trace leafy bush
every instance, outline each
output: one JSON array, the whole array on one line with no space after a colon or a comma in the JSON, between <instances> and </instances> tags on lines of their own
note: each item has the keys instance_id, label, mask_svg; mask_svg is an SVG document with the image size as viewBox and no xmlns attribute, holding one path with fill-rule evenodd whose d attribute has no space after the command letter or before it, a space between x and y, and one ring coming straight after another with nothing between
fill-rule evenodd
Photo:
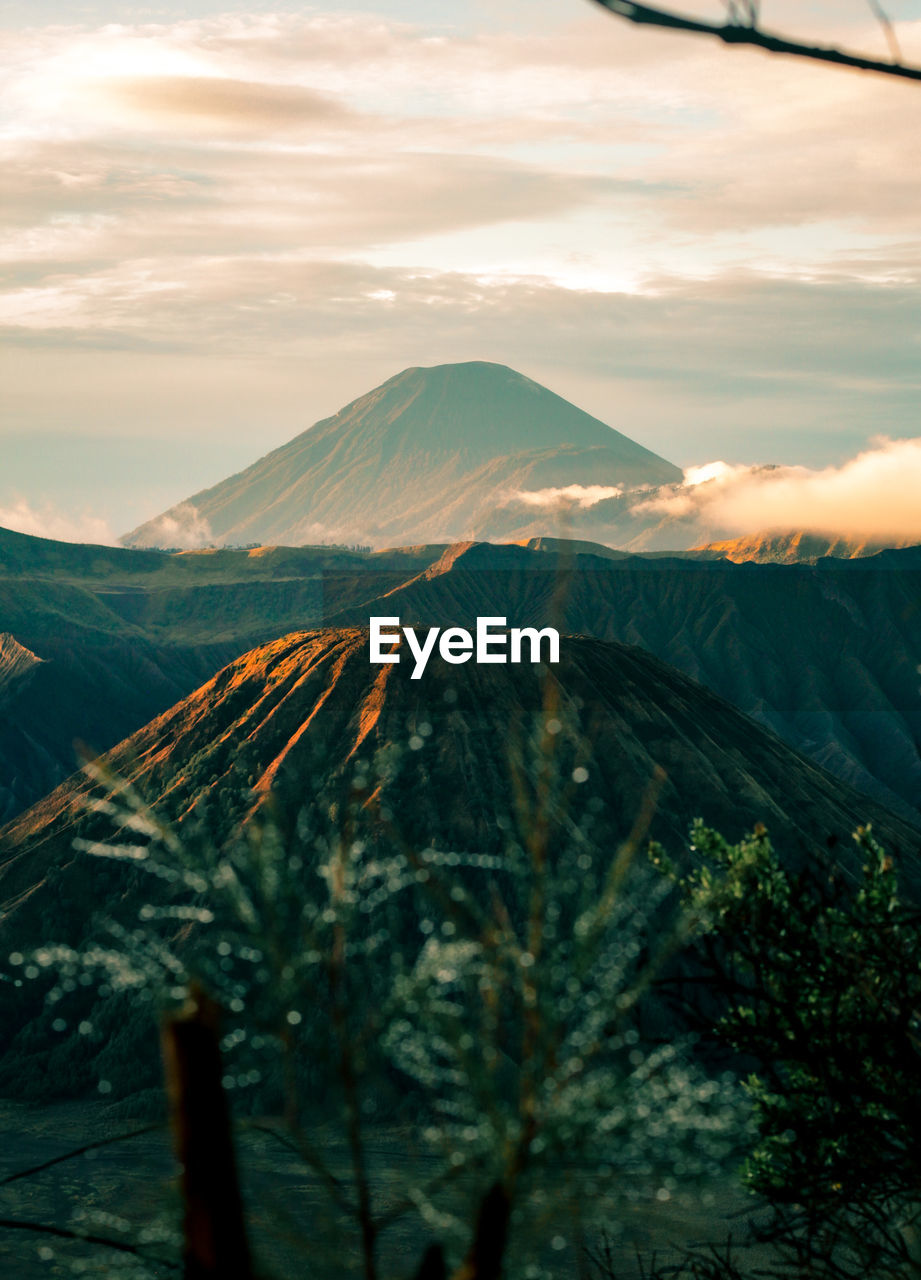
<instances>
[{"instance_id":1,"label":"leafy bush","mask_svg":"<svg viewBox=\"0 0 921 1280\"><path fill-rule=\"evenodd\" d=\"M852 869L820 859L796 871L782 865L763 828L735 846L699 822L692 831L692 849L699 868L681 883L687 904L709 903L702 979L725 1003L710 1032L725 1046L757 1066L744 1083L754 1107L757 1140L745 1168L746 1183L772 1211L754 1232L756 1242L771 1245L773 1262L758 1274L801 1275L833 1280L921 1275L921 913L900 893L895 866L866 827L855 834L860 860ZM725 1251L685 1261L686 1274L729 1277L741 1273Z\"/></svg>"}]
</instances>

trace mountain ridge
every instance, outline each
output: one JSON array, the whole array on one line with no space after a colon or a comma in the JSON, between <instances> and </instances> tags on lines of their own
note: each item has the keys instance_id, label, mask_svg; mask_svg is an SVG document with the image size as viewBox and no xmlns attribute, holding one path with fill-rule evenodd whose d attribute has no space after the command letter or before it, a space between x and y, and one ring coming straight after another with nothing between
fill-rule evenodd
<instances>
[{"instance_id":1,"label":"mountain ridge","mask_svg":"<svg viewBox=\"0 0 921 1280\"><path fill-rule=\"evenodd\" d=\"M251 647L304 627L366 625L369 615L402 613L405 622L471 626L478 614L508 614L510 625L553 625L559 609L561 629L640 645L727 699L833 773L914 822L921 816L921 700L916 669L921 638L921 548L894 550L855 560L818 559L814 564L736 564L724 559L626 555L595 544L540 538L535 546L477 543L419 545L368 553L330 547L263 548L172 553L75 546L0 532L0 629L44 661L29 678L12 686L0 722L0 822L13 816L73 772L75 738L102 752L195 689L220 667Z\"/></svg>"},{"instance_id":2,"label":"mountain ridge","mask_svg":"<svg viewBox=\"0 0 921 1280\"><path fill-rule=\"evenodd\" d=\"M746 562L791 564L796 563L812 563L821 558L855 559L872 557L885 550L904 549L910 546L910 542L878 542L853 538L843 534L835 536L815 533L807 530L781 531L758 532L690 548L688 554L700 557L723 557L738 563Z\"/></svg>"}]
</instances>

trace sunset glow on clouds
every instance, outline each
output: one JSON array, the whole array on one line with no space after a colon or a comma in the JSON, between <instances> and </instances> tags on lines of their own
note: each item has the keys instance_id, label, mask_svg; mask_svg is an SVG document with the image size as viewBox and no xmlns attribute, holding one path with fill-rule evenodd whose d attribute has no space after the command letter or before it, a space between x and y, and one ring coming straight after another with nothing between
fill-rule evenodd
<instances>
[{"instance_id":1,"label":"sunset glow on clouds","mask_svg":"<svg viewBox=\"0 0 921 1280\"><path fill-rule=\"evenodd\" d=\"M601 502L621 496L624 491L622 486L613 486L572 484L567 486L546 488L535 490L520 490L510 495L510 500L529 506L552 509L570 506L585 509L591 508Z\"/></svg>"},{"instance_id":2,"label":"sunset glow on clouds","mask_svg":"<svg viewBox=\"0 0 921 1280\"><path fill-rule=\"evenodd\" d=\"M0 136L5 185L0 303L5 389L1 434L51 431L161 440L177 459L177 499L189 490L180 461L190 431L212 443L195 482L219 479L249 441L254 458L405 366L483 357L511 364L683 466L717 455L734 463L839 464L878 434L916 434L920 173L915 157L920 88L632 29L580 0L455 11L455 6L377 3L372 10L219 11L212 5L165 6L161 19L129 5L98 4L80 26L56 3L33 5L31 25L9 23L0 43L6 108ZM861 5L776 3L764 7L774 26L876 50L882 36ZM74 501L99 503L100 517L127 528L164 505L122 466ZM910 3L892 11L907 55L921 49L921 10ZM0 507L10 504L17 479L15 457L0 481ZM62 498L68 477L51 478L32 505ZM721 6L702 2L684 8L714 14Z\"/></svg>"},{"instance_id":3,"label":"sunset glow on clouds","mask_svg":"<svg viewBox=\"0 0 921 1280\"><path fill-rule=\"evenodd\" d=\"M637 516L650 513L698 522L714 536L732 536L767 531L792 529L833 536L846 532L859 541L921 542L921 438L898 440L875 440L869 448L842 465L818 469L792 466L764 467L731 466L718 462L687 470L684 485L658 492L634 508Z\"/></svg>"}]
</instances>

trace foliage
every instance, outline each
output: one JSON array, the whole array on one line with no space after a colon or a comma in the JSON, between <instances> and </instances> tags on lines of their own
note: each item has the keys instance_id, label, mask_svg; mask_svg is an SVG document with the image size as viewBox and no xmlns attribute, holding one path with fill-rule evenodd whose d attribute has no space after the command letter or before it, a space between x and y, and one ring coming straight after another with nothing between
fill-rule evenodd
<instances>
[{"instance_id":1,"label":"foliage","mask_svg":"<svg viewBox=\"0 0 921 1280\"><path fill-rule=\"evenodd\" d=\"M559 1222L585 1223L593 1199L645 1179L653 1188L720 1168L736 1147L743 1107L733 1078L708 1076L693 1064L688 1043L644 1037L640 1011L653 979L711 909L705 890L677 915L665 881L635 859L653 806L651 797L629 840L607 858L591 841L591 804L582 823L573 818L589 771L579 763L574 731L551 706L522 743L510 743L516 809L504 822L501 854L438 849L407 842L375 805L380 774L400 767L399 750L374 760L356 760L349 793L302 807L292 829L257 814L220 845L190 823L174 829L157 819L128 784L91 765L108 794L97 802L117 830L111 841L86 841L83 854L132 866L151 882L134 919L109 919L104 937L83 948L46 946L22 961L31 976L57 975L47 999L63 1031L68 1003L91 979L131 1009L176 1006L201 985L224 1006L225 1085L245 1110L275 1108L284 1113L287 1137L327 1189L337 1219L336 1270L378 1275L381 1238L402 1215L419 1214L457 1269L481 1247L484 1213L497 1205L509 1231L510 1270L537 1277L569 1269L580 1240ZM403 1125L409 1147L424 1143L436 1159L383 1202L369 1172L368 1137L383 1118ZM315 1138L318 1116L339 1116L351 1166L345 1182ZM85 1020L91 1033L105 1018L105 1002ZM581 1171L576 1186L564 1171L576 1161Z\"/></svg>"},{"instance_id":2,"label":"foliage","mask_svg":"<svg viewBox=\"0 0 921 1280\"><path fill-rule=\"evenodd\" d=\"M856 866L815 861L794 871L780 862L763 828L735 846L698 822L692 832L692 848L701 865L682 884L686 902L711 901L704 981L721 992L728 1003L714 1030L722 1043L758 1066L744 1085L753 1102L758 1138L745 1169L746 1182L774 1210L770 1221L756 1229L758 1240L772 1244L780 1273L827 1277L921 1275L921 1093L921 914L900 894L895 865L865 827L855 834L860 858ZM696 1258L694 1275L733 1275L735 1265ZM715 903L713 893L716 883L725 886Z\"/></svg>"}]
</instances>

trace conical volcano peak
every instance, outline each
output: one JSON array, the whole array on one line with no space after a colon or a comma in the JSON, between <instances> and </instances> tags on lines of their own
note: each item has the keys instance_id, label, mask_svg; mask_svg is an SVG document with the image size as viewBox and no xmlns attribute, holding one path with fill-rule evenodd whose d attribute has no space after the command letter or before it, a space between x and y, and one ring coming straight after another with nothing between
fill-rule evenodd
<instances>
[{"instance_id":1,"label":"conical volcano peak","mask_svg":"<svg viewBox=\"0 0 921 1280\"><path fill-rule=\"evenodd\" d=\"M475 361L445 363L427 366L410 366L388 379L377 388L352 404L358 404L369 398L397 396L450 398L459 404L479 403L490 406L495 410L517 396L543 395L559 399L549 390L525 375L504 364L479 360Z\"/></svg>"},{"instance_id":2,"label":"conical volcano peak","mask_svg":"<svg viewBox=\"0 0 921 1280\"><path fill-rule=\"evenodd\" d=\"M682 474L678 468L535 381L501 363L470 362L408 367L240 473L179 504L125 538L132 547L262 543L291 544L338 542L384 545L530 536L556 532L554 517L546 513L541 494L578 493L592 485L592 492L615 498L628 490L680 481Z\"/></svg>"},{"instance_id":3,"label":"conical volcano peak","mask_svg":"<svg viewBox=\"0 0 921 1280\"><path fill-rule=\"evenodd\" d=\"M449 362L432 365L409 366L383 383L381 388L403 382L444 384L450 382L459 389L465 386L485 386L491 381L496 385L510 381L542 391L547 391L537 382L507 365L498 362L482 360Z\"/></svg>"},{"instance_id":4,"label":"conical volcano peak","mask_svg":"<svg viewBox=\"0 0 921 1280\"><path fill-rule=\"evenodd\" d=\"M332 420L344 428L359 424L365 433L407 440L446 452L476 455L480 462L493 461L521 448L612 447L618 441L625 453L642 448L546 387L505 365L482 361L409 367L343 408Z\"/></svg>"},{"instance_id":5,"label":"conical volcano peak","mask_svg":"<svg viewBox=\"0 0 921 1280\"><path fill-rule=\"evenodd\" d=\"M383 385L413 376L417 376L427 379L445 378L474 379L495 376L509 378L539 387L538 383L506 365L499 362L482 360L448 362L432 365L422 365L410 366L388 380Z\"/></svg>"}]
</instances>

